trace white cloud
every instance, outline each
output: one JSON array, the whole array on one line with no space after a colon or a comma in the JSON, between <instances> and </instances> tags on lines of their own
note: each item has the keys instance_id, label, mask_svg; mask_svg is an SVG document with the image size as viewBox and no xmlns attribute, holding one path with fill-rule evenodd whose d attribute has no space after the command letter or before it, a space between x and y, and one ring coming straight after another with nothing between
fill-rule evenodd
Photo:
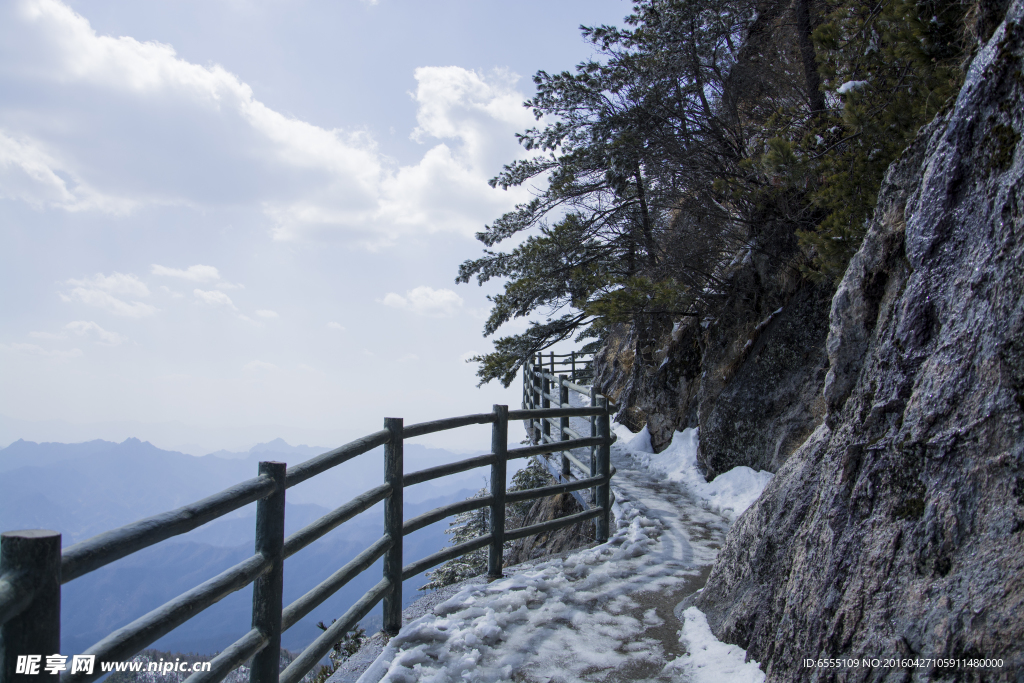
<instances>
[{"instance_id":1,"label":"white cloud","mask_svg":"<svg viewBox=\"0 0 1024 683\"><path fill-rule=\"evenodd\" d=\"M231 299L223 291L206 291L195 288L194 294L197 299L211 306L220 307L227 307L233 310L237 310Z\"/></svg>"},{"instance_id":2,"label":"white cloud","mask_svg":"<svg viewBox=\"0 0 1024 683\"><path fill-rule=\"evenodd\" d=\"M98 273L90 278L68 280L67 284L74 286L67 294L61 292L60 297L67 302L76 301L99 308L115 315L138 318L153 315L157 309L153 306L136 300L150 295L149 288L134 275L115 272L109 276ZM120 297L137 299L129 302Z\"/></svg>"},{"instance_id":3,"label":"white cloud","mask_svg":"<svg viewBox=\"0 0 1024 683\"><path fill-rule=\"evenodd\" d=\"M68 166L45 151L40 143L23 134L15 138L0 130L0 198L19 200L38 208L50 206L70 211L98 210L114 214L126 214L133 208L134 202L104 195L81 180Z\"/></svg>"},{"instance_id":4,"label":"white cloud","mask_svg":"<svg viewBox=\"0 0 1024 683\"><path fill-rule=\"evenodd\" d=\"M512 134L535 123L516 87L517 76L507 71L477 72L454 66L416 68L417 126L412 136L420 142L434 141L417 164L400 166L382 154L366 131L329 129L277 112L258 100L252 88L220 65L198 65L180 58L171 45L98 34L84 17L57 0L24 0L20 12L0 12L0 22L15 26L0 33L18 58L7 67L5 78L53 89L54 96L76 93L64 99L68 126L122 153L98 155L88 146L83 153L62 155L80 159L76 174L42 151L42 146L7 137L5 163L30 180L35 194L10 189L18 198L79 208L124 206L107 195L124 195L134 202L202 206L214 203L246 204L261 211L271 220L274 238L285 240L328 234L346 234L371 247L389 243L402 235L453 232L469 236L529 194L524 187L506 193L486 185L503 163L524 154ZM102 178L105 185L117 188L100 195L76 178ZM181 112L176 125L155 130L147 123ZM151 162L158 157L176 166L174 174ZM71 136L53 136L67 146ZM132 120L132 126L118 126L120 119ZM118 116L110 116L112 97Z\"/></svg>"},{"instance_id":5,"label":"white cloud","mask_svg":"<svg viewBox=\"0 0 1024 683\"><path fill-rule=\"evenodd\" d=\"M444 289L436 290L426 286L421 286L408 291L405 296L394 293L388 293L381 302L387 306L412 312L421 315L433 317L449 317L455 315L463 303L463 299L452 290Z\"/></svg>"},{"instance_id":6,"label":"white cloud","mask_svg":"<svg viewBox=\"0 0 1024 683\"><path fill-rule=\"evenodd\" d=\"M327 322L327 328L334 330L344 331L345 327L340 324L336 322Z\"/></svg>"},{"instance_id":7,"label":"white cloud","mask_svg":"<svg viewBox=\"0 0 1024 683\"><path fill-rule=\"evenodd\" d=\"M0 350L26 355L50 358L58 360L67 360L71 358L79 357L84 354L80 349L76 348L66 351L45 349L37 345L21 343L15 343L11 344L0 344Z\"/></svg>"},{"instance_id":8,"label":"white cloud","mask_svg":"<svg viewBox=\"0 0 1024 683\"><path fill-rule=\"evenodd\" d=\"M28 334L31 338L47 340L57 340L66 339L67 337L66 332L55 333L47 332L33 331Z\"/></svg>"},{"instance_id":9,"label":"white cloud","mask_svg":"<svg viewBox=\"0 0 1024 683\"><path fill-rule=\"evenodd\" d=\"M150 293L148 287L134 275L115 272L108 276L98 273L90 278L86 278L79 280L74 279L68 280L68 284L100 290L113 294L124 295L134 297L146 297Z\"/></svg>"},{"instance_id":10,"label":"white cloud","mask_svg":"<svg viewBox=\"0 0 1024 683\"><path fill-rule=\"evenodd\" d=\"M79 336L89 336L93 338L100 344L110 346L120 345L126 338L116 333L107 331L93 321L74 321L65 325L64 331L57 333L32 331L28 334L31 338L49 340L62 340L67 339L67 331L73 332Z\"/></svg>"},{"instance_id":11,"label":"white cloud","mask_svg":"<svg viewBox=\"0 0 1024 683\"><path fill-rule=\"evenodd\" d=\"M114 332L107 331L96 323L91 321L73 321L65 326L66 329L71 331L80 336L84 336L88 335L97 339L97 343L110 346L120 345L124 341L124 337Z\"/></svg>"},{"instance_id":12,"label":"white cloud","mask_svg":"<svg viewBox=\"0 0 1024 683\"><path fill-rule=\"evenodd\" d=\"M179 278L188 281L199 283L213 283L217 289L226 290L244 289L244 285L237 283L232 283L220 280L221 276L218 269L213 266L197 264L184 269L179 269L153 264L150 271L154 275ZM161 288L170 291L166 286Z\"/></svg>"},{"instance_id":13,"label":"white cloud","mask_svg":"<svg viewBox=\"0 0 1024 683\"><path fill-rule=\"evenodd\" d=\"M255 311L257 315L264 318L278 318L279 314L276 311L264 309Z\"/></svg>"},{"instance_id":14,"label":"white cloud","mask_svg":"<svg viewBox=\"0 0 1024 683\"><path fill-rule=\"evenodd\" d=\"M245 371L275 371L279 369L275 364L258 360L253 360L242 367Z\"/></svg>"},{"instance_id":15,"label":"white cloud","mask_svg":"<svg viewBox=\"0 0 1024 683\"><path fill-rule=\"evenodd\" d=\"M151 274L160 276L174 277L194 282L202 283L207 282L216 281L220 279L220 274L216 267L205 265L194 265L190 266L186 269L176 269L156 264L151 265Z\"/></svg>"},{"instance_id":16,"label":"white cloud","mask_svg":"<svg viewBox=\"0 0 1024 683\"><path fill-rule=\"evenodd\" d=\"M164 285L160 286L160 290L164 292L173 298L181 298L185 295L175 291Z\"/></svg>"}]
</instances>

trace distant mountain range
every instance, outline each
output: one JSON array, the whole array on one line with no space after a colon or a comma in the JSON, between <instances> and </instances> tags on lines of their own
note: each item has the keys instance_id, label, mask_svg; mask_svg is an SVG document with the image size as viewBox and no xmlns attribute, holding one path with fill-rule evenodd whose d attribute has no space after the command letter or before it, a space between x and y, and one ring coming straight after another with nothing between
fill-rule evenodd
<instances>
[{"instance_id":1,"label":"distant mountain range","mask_svg":"<svg viewBox=\"0 0 1024 683\"><path fill-rule=\"evenodd\" d=\"M76 444L16 442L0 451L0 530L47 528L61 531L65 547L112 528L195 501L255 475L260 459L299 463L328 449L290 445L279 438L241 453L221 451L200 457L164 450L133 438L118 444L100 440ZM64 586L62 593L62 652L75 655L112 631L254 553L255 503L193 531L130 556ZM285 604L304 594L383 534L382 505L377 505L285 562ZM383 480L382 449L377 449L287 491L286 534L294 531ZM208 652L218 651L248 631L251 617L250 588L232 595L154 644L165 650ZM285 634L284 647L298 650L319 635L315 622L335 618L381 578L379 562ZM446 487L430 482L406 489L406 518L468 496L481 487L483 470L444 480ZM406 563L441 549L447 542L442 521L405 538ZM413 444L405 444L406 472L466 457ZM421 575L406 582L405 599L407 603L419 597L415 588L426 582Z\"/></svg>"}]
</instances>

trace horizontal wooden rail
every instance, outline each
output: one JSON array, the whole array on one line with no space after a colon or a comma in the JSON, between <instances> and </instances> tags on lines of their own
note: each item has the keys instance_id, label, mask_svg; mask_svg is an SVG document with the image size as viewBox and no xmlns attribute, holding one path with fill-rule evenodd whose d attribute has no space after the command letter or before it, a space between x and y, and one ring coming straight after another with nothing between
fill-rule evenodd
<instances>
[{"instance_id":1,"label":"horizontal wooden rail","mask_svg":"<svg viewBox=\"0 0 1024 683\"><path fill-rule=\"evenodd\" d=\"M602 445L603 441L602 437L590 437L590 438L561 441L550 443L544 443L536 445L508 450L508 458L510 459L526 457L582 447Z\"/></svg>"},{"instance_id":2,"label":"horizontal wooden rail","mask_svg":"<svg viewBox=\"0 0 1024 683\"><path fill-rule=\"evenodd\" d=\"M32 600L35 592L29 577L24 573L9 572L0 577L0 625L22 612Z\"/></svg>"},{"instance_id":3,"label":"horizontal wooden rail","mask_svg":"<svg viewBox=\"0 0 1024 683\"><path fill-rule=\"evenodd\" d=\"M565 408L566 407L572 407L570 406L559 406L560 397L556 395L548 393L542 391L540 394L541 398L545 398L554 403L553 409Z\"/></svg>"},{"instance_id":4,"label":"horizontal wooden rail","mask_svg":"<svg viewBox=\"0 0 1024 683\"><path fill-rule=\"evenodd\" d=\"M494 454L487 454L451 463L417 471L404 475L403 482L404 486L410 486L437 478L491 464L494 458Z\"/></svg>"},{"instance_id":5,"label":"horizontal wooden rail","mask_svg":"<svg viewBox=\"0 0 1024 683\"><path fill-rule=\"evenodd\" d=\"M589 397L590 393L591 387L574 383L568 380L565 380L563 385L579 394Z\"/></svg>"},{"instance_id":6,"label":"horizontal wooden rail","mask_svg":"<svg viewBox=\"0 0 1024 683\"><path fill-rule=\"evenodd\" d=\"M600 507L578 513L554 520L510 531L506 531L505 536L506 540L513 540L543 533L561 528L566 526L597 517L604 512Z\"/></svg>"},{"instance_id":7,"label":"horizontal wooden rail","mask_svg":"<svg viewBox=\"0 0 1024 683\"><path fill-rule=\"evenodd\" d=\"M247 585L254 584L252 629L211 660L211 670L192 673L188 683L211 683L222 679L242 663L252 660L251 680L260 683L296 683L382 599L385 607L385 632L396 633L401 625L401 582L444 562L488 546L488 576L501 576L503 540L514 540L596 517L598 541L607 539L607 520L610 507L608 448L614 437L609 435L606 406L569 407L567 391L571 384L561 375L557 399L546 378L524 389L524 410L512 411L497 404L491 413L460 416L405 426L400 418L385 418L385 428L289 468L282 463L260 462L260 475L189 505L134 522L60 550L57 531L4 533L4 572L0 577L0 624L4 629L4 643L10 634L25 632L24 622L46 626L25 641L43 645L34 649L52 651L59 647L59 607L59 584L66 583L161 541L188 532L251 503L257 503L256 554L116 630L86 650L100 661L125 661L200 612ZM384 500L385 535L287 607L282 607L283 562L287 558ZM285 490L380 446L385 446L385 483L361 494L285 538L284 533ZM365 594L277 676L280 633L296 624L383 556L385 578ZM404 439L475 424L492 424L491 453L405 474L403 462ZM564 451L560 476L567 480L568 462L584 467L569 449L597 446L601 474L546 487L509 493L505 489L507 460ZM402 522L404 487L483 466L491 466L491 495L448 504ZM446 517L489 507L490 533L402 566L402 537ZM504 505L587 488L597 489L596 507L572 516L512 531L505 531ZM507 420L527 420L535 445L507 450ZM596 417L602 428L585 437L568 427L570 417ZM92 673L64 671L61 683L88 683L106 673L95 669ZM51 576L54 590L43 591L38 576ZM530 365L523 376L553 377ZM6 670L14 651L4 651L2 663ZM552 424L558 431L565 441L550 437ZM569 355L573 369L585 360Z\"/></svg>"},{"instance_id":8,"label":"horizontal wooden rail","mask_svg":"<svg viewBox=\"0 0 1024 683\"><path fill-rule=\"evenodd\" d=\"M562 448L561 451L563 456L578 467L582 472L589 472L590 467L582 462L567 449ZM561 446L569 442L568 440L560 440L546 435L542 435L542 440L546 443L555 444ZM555 453L559 451L551 451Z\"/></svg>"},{"instance_id":9,"label":"horizontal wooden rail","mask_svg":"<svg viewBox=\"0 0 1024 683\"><path fill-rule=\"evenodd\" d=\"M226 677L229 673L262 650L269 642L269 638L257 629L252 629L248 633L224 650L211 660L211 667L209 671L197 672L185 679L185 683L212 683L221 680Z\"/></svg>"},{"instance_id":10,"label":"horizontal wooden rail","mask_svg":"<svg viewBox=\"0 0 1024 683\"><path fill-rule=\"evenodd\" d=\"M287 630L323 602L343 587L352 579L370 566L392 546L393 540L386 536L380 539L326 579L283 610L282 621L282 631Z\"/></svg>"},{"instance_id":11,"label":"horizontal wooden rail","mask_svg":"<svg viewBox=\"0 0 1024 683\"><path fill-rule=\"evenodd\" d=\"M560 427L560 432L566 434L572 439L589 438L585 437L574 430L568 427Z\"/></svg>"},{"instance_id":12,"label":"horizontal wooden rail","mask_svg":"<svg viewBox=\"0 0 1024 683\"><path fill-rule=\"evenodd\" d=\"M378 583L328 628L311 644L280 674L279 683L298 683L333 647L339 641L382 599L391 586L389 580L385 579Z\"/></svg>"},{"instance_id":13,"label":"horizontal wooden rail","mask_svg":"<svg viewBox=\"0 0 1024 683\"><path fill-rule=\"evenodd\" d=\"M593 487L606 482L604 477L597 476L584 479L579 479L571 483L559 484L533 489L506 493L506 498L507 502L519 502L536 499L552 495L577 491Z\"/></svg>"},{"instance_id":14,"label":"horizontal wooden rail","mask_svg":"<svg viewBox=\"0 0 1024 683\"><path fill-rule=\"evenodd\" d=\"M362 494L318 519L286 538L284 542L284 557L288 558L343 523L388 497L391 492L391 485L383 484Z\"/></svg>"},{"instance_id":15,"label":"horizontal wooden rail","mask_svg":"<svg viewBox=\"0 0 1024 683\"><path fill-rule=\"evenodd\" d=\"M288 469L286 475L286 483L289 488L355 457L387 443L390 438L390 433L386 430L382 430L357 439L329 452L320 455Z\"/></svg>"},{"instance_id":16,"label":"horizontal wooden rail","mask_svg":"<svg viewBox=\"0 0 1024 683\"><path fill-rule=\"evenodd\" d=\"M456 545L435 553L403 567L402 576L403 581L413 577L422 572L446 561L467 553L489 545L491 538L491 534L486 534L472 540Z\"/></svg>"},{"instance_id":17,"label":"horizontal wooden rail","mask_svg":"<svg viewBox=\"0 0 1024 683\"><path fill-rule=\"evenodd\" d=\"M159 514L98 535L62 550L61 573L61 584L66 583L119 559L171 537L185 533L234 510L271 495L277 487L269 477L260 476L246 481L194 503L169 512Z\"/></svg>"},{"instance_id":18,"label":"horizontal wooden rail","mask_svg":"<svg viewBox=\"0 0 1024 683\"><path fill-rule=\"evenodd\" d=\"M484 413L451 418L416 424L404 427L403 438L411 438L433 433L475 424L486 424L493 423L495 418L494 413Z\"/></svg>"},{"instance_id":19,"label":"horizontal wooden rail","mask_svg":"<svg viewBox=\"0 0 1024 683\"><path fill-rule=\"evenodd\" d=\"M538 419L551 425L553 428L565 433L574 439L589 438L582 435L568 427L563 427L552 418L543 417Z\"/></svg>"},{"instance_id":20,"label":"horizontal wooden rail","mask_svg":"<svg viewBox=\"0 0 1024 683\"><path fill-rule=\"evenodd\" d=\"M402 531L403 535L407 535L449 516L477 509L491 505L494 500L491 495L479 498L473 498L436 508L404 522Z\"/></svg>"},{"instance_id":21,"label":"horizontal wooden rail","mask_svg":"<svg viewBox=\"0 0 1024 683\"><path fill-rule=\"evenodd\" d=\"M84 654L95 655L97 661L125 661L198 613L219 601L231 593L241 589L271 568L272 560L257 554L166 603L113 633L85 650ZM87 683L102 676L103 672L96 668L92 674L79 673L62 675L61 680L66 683Z\"/></svg>"},{"instance_id":22,"label":"horizontal wooden rail","mask_svg":"<svg viewBox=\"0 0 1024 683\"><path fill-rule=\"evenodd\" d=\"M538 409L509 411L508 420L521 420L562 417L586 417L604 414L605 408L598 406L592 406L590 407L556 408L542 408Z\"/></svg>"}]
</instances>

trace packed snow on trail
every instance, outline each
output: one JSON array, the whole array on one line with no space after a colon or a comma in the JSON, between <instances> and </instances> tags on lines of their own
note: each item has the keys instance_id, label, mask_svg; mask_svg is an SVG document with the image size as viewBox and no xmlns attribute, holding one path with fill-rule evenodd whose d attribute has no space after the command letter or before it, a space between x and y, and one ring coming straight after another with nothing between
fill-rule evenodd
<instances>
[{"instance_id":1,"label":"packed snow on trail","mask_svg":"<svg viewBox=\"0 0 1024 683\"><path fill-rule=\"evenodd\" d=\"M463 683L505 681L563 682L616 680L761 682L765 679L756 662L746 662L743 649L716 641L701 611L691 607L674 617L672 609L682 598L701 587L732 516L714 510L706 501L737 514L756 498L752 484L710 490L696 470L688 474L688 435L668 449L675 454L654 456L627 429L612 448L612 463L618 470L612 486L615 493L613 534L607 543L567 555L506 569L506 578L487 583L482 577L472 581L430 613L405 625L360 679L360 683Z\"/></svg>"},{"instance_id":2,"label":"packed snow on trail","mask_svg":"<svg viewBox=\"0 0 1024 683\"><path fill-rule=\"evenodd\" d=\"M696 456L698 443L697 428L690 428L676 432L670 445L661 453L655 454L651 446L650 435L646 426L635 435L622 425L616 425L615 431L620 440L625 442L625 449L646 468L664 474L668 480L681 483L713 508L733 520L744 512L758 498L773 476L770 472L754 470L745 466L738 466L718 476L708 483L698 468Z\"/></svg>"}]
</instances>

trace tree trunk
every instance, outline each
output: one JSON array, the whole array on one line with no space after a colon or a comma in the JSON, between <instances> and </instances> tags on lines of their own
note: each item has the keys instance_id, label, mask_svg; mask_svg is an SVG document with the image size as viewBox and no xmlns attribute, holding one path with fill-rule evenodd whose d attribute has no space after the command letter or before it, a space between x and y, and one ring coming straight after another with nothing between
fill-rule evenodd
<instances>
[{"instance_id":1,"label":"tree trunk","mask_svg":"<svg viewBox=\"0 0 1024 683\"><path fill-rule=\"evenodd\" d=\"M797 30L798 42L802 60L808 99L812 115L816 116L825 110L825 99L820 87L820 77L817 70L816 57L812 37L813 28L811 23L810 6L811 0L795 0L794 8Z\"/></svg>"}]
</instances>

